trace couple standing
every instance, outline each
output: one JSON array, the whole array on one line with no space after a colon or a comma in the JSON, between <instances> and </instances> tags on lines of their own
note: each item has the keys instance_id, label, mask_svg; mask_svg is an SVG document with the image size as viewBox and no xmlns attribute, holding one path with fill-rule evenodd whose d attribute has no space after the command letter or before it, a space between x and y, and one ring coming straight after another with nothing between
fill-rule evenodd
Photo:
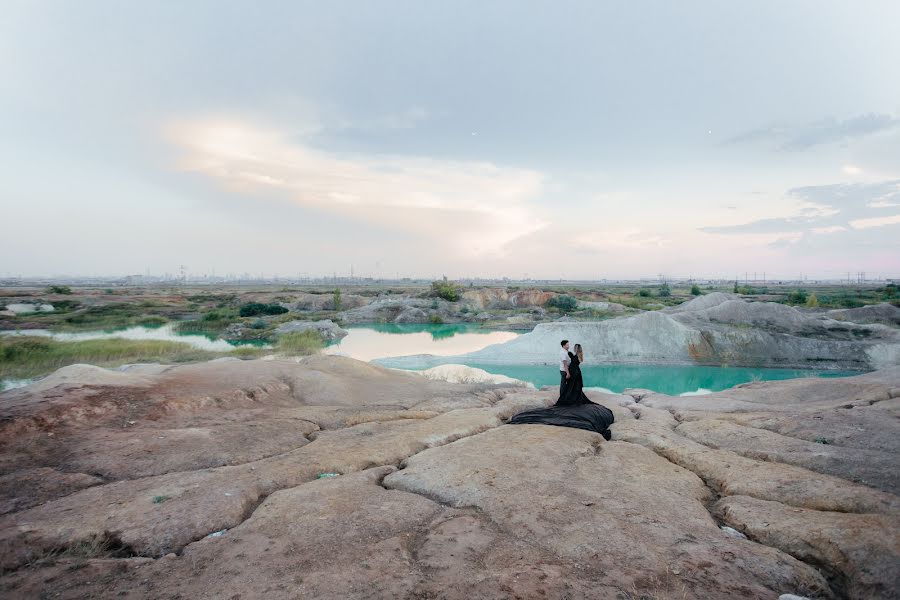
<instances>
[{"instance_id":1,"label":"couple standing","mask_svg":"<svg viewBox=\"0 0 900 600\"><path fill-rule=\"evenodd\" d=\"M562 340L559 365L561 377L559 399L551 406L524 411L514 416L509 420L509 424L542 424L583 429L600 433L606 441L612 439L609 427L614 421L614 416L611 410L605 406L593 402L584 394L581 367L584 357L580 344L576 344L570 353L568 340Z\"/></svg>"},{"instance_id":2,"label":"couple standing","mask_svg":"<svg viewBox=\"0 0 900 600\"><path fill-rule=\"evenodd\" d=\"M569 340L562 340L560 354L560 383L559 398L556 405L560 406L584 404L592 403L583 392L583 378L580 366L584 360L583 350L580 344L575 344L573 350L569 351Z\"/></svg>"}]
</instances>

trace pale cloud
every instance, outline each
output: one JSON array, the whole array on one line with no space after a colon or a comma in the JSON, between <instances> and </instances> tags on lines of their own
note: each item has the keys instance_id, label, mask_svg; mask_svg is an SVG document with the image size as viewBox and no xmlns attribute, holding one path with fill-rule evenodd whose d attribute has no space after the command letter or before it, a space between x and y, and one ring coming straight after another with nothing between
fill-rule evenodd
<instances>
[{"instance_id":1,"label":"pale cloud","mask_svg":"<svg viewBox=\"0 0 900 600\"><path fill-rule=\"evenodd\" d=\"M883 210L900 204L900 180L891 180L873 183L860 183L802 187L789 190L788 196L795 199L794 215L768 218L735 225L702 227L702 232L723 234L737 234L780 233L794 231L805 231L813 233L838 233L849 228L858 228L855 223L877 223L881 225L894 224L893 217L880 214Z\"/></svg>"},{"instance_id":2,"label":"pale cloud","mask_svg":"<svg viewBox=\"0 0 900 600\"><path fill-rule=\"evenodd\" d=\"M819 234L826 234L835 233L839 232L846 231L846 227L840 226L828 226L826 227L815 227L810 230L812 233Z\"/></svg>"},{"instance_id":3,"label":"pale cloud","mask_svg":"<svg viewBox=\"0 0 900 600\"><path fill-rule=\"evenodd\" d=\"M183 151L179 164L182 170L206 175L225 188L258 199L285 197L302 206L360 221L389 231L398 230L418 235L430 242L429 252L448 244L465 257L502 256L511 241L539 230L547 224L530 203L539 196L543 188L544 176L537 171L497 166L487 162L437 160L425 158L400 156L343 156L315 149L292 139L289 133L262 127L236 119L217 118L173 122L165 128L166 137Z\"/></svg>"},{"instance_id":4,"label":"pale cloud","mask_svg":"<svg viewBox=\"0 0 900 600\"><path fill-rule=\"evenodd\" d=\"M867 218L854 220L850 221L850 226L856 229L865 229L875 227L880 227L900 223L900 215L891 215L893 216Z\"/></svg>"},{"instance_id":5,"label":"pale cloud","mask_svg":"<svg viewBox=\"0 0 900 600\"><path fill-rule=\"evenodd\" d=\"M841 168L843 172L848 175L858 175L862 173L863 169L857 166L853 165L845 165Z\"/></svg>"},{"instance_id":6,"label":"pale cloud","mask_svg":"<svg viewBox=\"0 0 900 600\"><path fill-rule=\"evenodd\" d=\"M888 114L867 113L841 120L833 117L824 118L817 121L800 124L777 124L746 131L727 139L723 143L727 145L753 143L774 144L779 150L794 151L805 150L819 145L844 142L878 133L892 130L900 126L900 119Z\"/></svg>"}]
</instances>

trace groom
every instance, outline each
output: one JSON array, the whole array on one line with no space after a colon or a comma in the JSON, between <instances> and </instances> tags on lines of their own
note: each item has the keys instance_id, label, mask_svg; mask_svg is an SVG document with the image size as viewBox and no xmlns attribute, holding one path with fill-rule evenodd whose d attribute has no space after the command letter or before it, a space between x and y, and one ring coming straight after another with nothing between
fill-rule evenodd
<instances>
[{"instance_id":1,"label":"groom","mask_svg":"<svg viewBox=\"0 0 900 600\"><path fill-rule=\"evenodd\" d=\"M570 363L570 359L568 354L569 344L569 340L561 340L560 361L560 373L561 377L560 382L560 399L564 396L567 381L570 377L568 368Z\"/></svg>"}]
</instances>

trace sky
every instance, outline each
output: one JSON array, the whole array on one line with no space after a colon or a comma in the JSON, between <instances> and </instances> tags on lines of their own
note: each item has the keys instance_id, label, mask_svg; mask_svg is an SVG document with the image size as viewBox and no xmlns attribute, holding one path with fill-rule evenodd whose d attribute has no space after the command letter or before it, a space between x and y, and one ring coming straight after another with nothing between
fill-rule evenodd
<instances>
[{"instance_id":1,"label":"sky","mask_svg":"<svg viewBox=\"0 0 900 600\"><path fill-rule=\"evenodd\" d=\"M870 277L900 277L900 6L896 1L803 1L447 2L161 1L157 2L4 0L0 20L0 275L116 275L175 272L296 276L343 275L382 277L506 277L602 279L641 277L740 277L753 271L771 278L837 278L863 271Z\"/></svg>"}]
</instances>

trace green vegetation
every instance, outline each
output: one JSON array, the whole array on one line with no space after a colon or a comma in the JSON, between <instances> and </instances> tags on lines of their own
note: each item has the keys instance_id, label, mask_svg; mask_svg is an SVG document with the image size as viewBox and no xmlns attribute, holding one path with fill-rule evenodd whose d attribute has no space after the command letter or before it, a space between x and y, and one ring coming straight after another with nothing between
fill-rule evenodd
<instances>
[{"instance_id":1,"label":"green vegetation","mask_svg":"<svg viewBox=\"0 0 900 600\"><path fill-rule=\"evenodd\" d=\"M814 308L819 306L819 302L815 293L811 293L808 297L806 301L805 306L809 308Z\"/></svg>"},{"instance_id":2,"label":"green vegetation","mask_svg":"<svg viewBox=\"0 0 900 600\"><path fill-rule=\"evenodd\" d=\"M801 289L791 291L786 298L786 302L791 305L803 305L807 303L808 297L806 292Z\"/></svg>"},{"instance_id":3,"label":"green vegetation","mask_svg":"<svg viewBox=\"0 0 900 600\"><path fill-rule=\"evenodd\" d=\"M50 294L71 295L72 291L69 286L57 285L52 285L46 288L46 292Z\"/></svg>"},{"instance_id":4,"label":"green vegetation","mask_svg":"<svg viewBox=\"0 0 900 600\"><path fill-rule=\"evenodd\" d=\"M242 305L239 310L239 315L242 317L249 317L263 315L277 315L287 313L289 309L277 304L266 304L253 302Z\"/></svg>"},{"instance_id":5,"label":"green vegetation","mask_svg":"<svg viewBox=\"0 0 900 600\"><path fill-rule=\"evenodd\" d=\"M638 295L638 296L643 297L651 297L652 295L651 291L643 288L639 290Z\"/></svg>"},{"instance_id":6,"label":"green vegetation","mask_svg":"<svg viewBox=\"0 0 900 600\"><path fill-rule=\"evenodd\" d=\"M461 296L459 288L455 283L444 280L442 281L434 281L431 285L431 294L438 297L451 302L455 302L459 300Z\"/></svg>"},{"instance_id":7,"label":"green vegetation","mask_svg":"<svg viewBox=\"0 0 900 600\"><path fill-rule=\"evenodd\" d=\"M306 331L290 333L280 336L275 345L276 351L283 353L295 355L306 355L313 354L324 348L325 343L321 335L317 331L308 330Z\"/></svg>"},{"instance_id":8,"label":"green vegetation","mask_svg":"<svg viewBox=\"0 0 900 600\"><path fill-rule=\"evenodd\" d=\"M672 296L670 287L667 283L663 283L659 286L657 294L660 298L664 298Z\"/></svg>"},{"instance_id":9,"label":"green vegetation","mask_svg":"<svg viewBox=\"0 0 900 600\"><path fill-rule=\"evenodd\" d=\"M690 291L691 295L696 296L698 296L702 294L702 292L699 286L695 284L694 283L691 287Z\"/></svg>"},{"instance_id":10,"label":"green vegetation","mask_svg":"<svg viewBox=\"0 0 900 600\"><path fill-rule=\"evenodd\" d=\"M576 309L578 303L576 298L570 295L563 294L552 298L548 302L546 306L557 309L561 312L570 312Z\"/></svg>"},{"instance_id":11,"label":"green vegetation","mask_svg":"<svg viewBox=\"0 0 900 600\"><path fill-rule=\"evenodd\" d=\"M168 496L163 495L153 496L152 502L155 504L160 504L170 499L170 497Z\"/></svg>"},{"instance_id":12,"label":"green vegetation","mask_svg":"<svg viewBox=\"0 0 900 600\"><path fill-rule=\"evenodd\" d=\"M46 374L64 366L80 363L87 363L100 366L114 366L135 362L182 362L207 360L224 354L195 349L187 344L177 342L153 340L99 339L76 341L59 341L44 337L22 336L0 337L0 378L32 378ZM262 350L254 348L254 355L260 355ZM243 352L244 358L249 353Z\"/></svg>"},{"instance_id":13,"label":"green vegetation","mask_svg":"<svg viewBox=\"0 0 900 600\"><path fill-rule=\"evenodd\" d=\"M342 305L341 290L338 288L336 288L333 293L333 297L332 302L333 306L333 310L338 311L342 310Z\"/></svg>"},{"instance_id":14,"label":"green vegetation","mask_svg":"<svg viewBox=\"0 0 900 600\"><path fill-rule=\"evenodd\" d=\"M431 315L429 319L429 323L434 324L443 324L444 322L442 318L438 315L434 314L435 315Z\"/></svg>"}]
</instances>

